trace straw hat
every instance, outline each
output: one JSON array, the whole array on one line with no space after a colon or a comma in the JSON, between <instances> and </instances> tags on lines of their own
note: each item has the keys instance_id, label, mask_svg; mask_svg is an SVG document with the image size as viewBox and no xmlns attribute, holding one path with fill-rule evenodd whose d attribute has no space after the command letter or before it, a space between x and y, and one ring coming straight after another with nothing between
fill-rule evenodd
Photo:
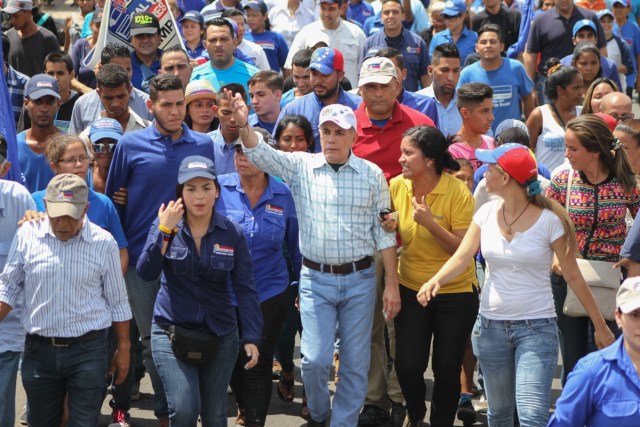
<instances>
[{"instance_id":1,"label":"straw hat","mask_svg":"<svg viewBox=\"0 0 640 427\"><path fill-rule=\"evenodd\" d=\"M200 99L207 99L216 100L216 93L211 83L207 80L197 80L191 82L186 86L185 97L186 105L195 100Z\"/></svg>"}]
</instances>

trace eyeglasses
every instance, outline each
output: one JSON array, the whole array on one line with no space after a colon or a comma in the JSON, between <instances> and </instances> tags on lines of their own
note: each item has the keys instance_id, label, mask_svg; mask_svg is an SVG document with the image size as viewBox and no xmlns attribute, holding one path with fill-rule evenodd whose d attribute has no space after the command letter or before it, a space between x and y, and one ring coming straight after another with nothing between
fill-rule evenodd
<instances>
[{"instance_id":1,"label":"eyeglasses","mask_svg":"<svg viewBox=\"0 0 640 427\"><path fill-rule=\"evenodd\" d=\"M609 113L609 115L615 119L617 122L635 118L634 117L634 113L624 113L620 115L619 115L615 113Z\"/></svg>"},{"instance_id":2,"label":"eyeglasses","mask_svg":"<svg viewBox=\"0 0 640 427\"><path fill-rule=\"evenodd\" d=\"M116 143L94 143L93 145L94 151L96 154L103 153L112 153L115 149L115 147Z\"/></svg>"},{"instance_id":3,"label":"eyeglasses","mask_svg":"<svg viewBox=\"0 0 640 427\"><path fill-rule=\"evenodd\" d=\"M85 155L86 156L73 157L75 158L60 159L59 162L68 165L74 165L78 163L82 163L81 164L90 160L90 157Z\"/></svg>"}]
</instances>

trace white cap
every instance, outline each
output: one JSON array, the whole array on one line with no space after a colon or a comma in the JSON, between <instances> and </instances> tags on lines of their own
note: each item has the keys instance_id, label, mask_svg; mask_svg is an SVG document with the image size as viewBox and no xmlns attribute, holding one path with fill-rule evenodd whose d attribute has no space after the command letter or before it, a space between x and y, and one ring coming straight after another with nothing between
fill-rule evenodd
<instances>
[{"instance_id":1,"label":"white cap","mask_svg":"<svg viewBox=\"0 0 640 427\"><path fill-rule=\"evenodd\" d=\"M351 108L340 104L333 104L325 107L320 111L318 127L327 122L331 122L344 129L348 129L352 128L357 131L357 121L353 111Z\"/></svg>"}]
</instances>

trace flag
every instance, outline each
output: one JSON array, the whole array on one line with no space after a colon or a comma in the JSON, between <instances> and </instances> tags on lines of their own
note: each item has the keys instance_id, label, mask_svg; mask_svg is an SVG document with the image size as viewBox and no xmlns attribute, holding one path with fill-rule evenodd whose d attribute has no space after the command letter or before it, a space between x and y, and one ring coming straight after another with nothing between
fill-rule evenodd
<instances>
[{"instance_id":1,"label":"flag","mask_svg":"<svg viewBox=\"0 0 640 427\"><path fill-rule=\"evenodd\" d=\"M535 12L535 7L534 0L525 0L525 1L521 10L521 20L519 32L518 41L509 47L507 51L507 58L515 58L518 56L524 51L530 29L531 24L533 20Z\"/></svg>"},{"instance_id":2,"label":"flag","mask_svg":"<svg viewBox=\"0 0 640 427\"><path fill-rule=\"evenodd\" d=\"M4 136L7 143L7 160L11 163L11 167L7 175L3 179L14 181L26 186L26 183L21 171L18 158L16 134L16 125L10 99L5 73L0 71L0 133ZM3 61L2 47L0 42L0 61ZM4 71L4 64L0 62L2 65ZM3 33L0 28L0 35Z\"/></svg>"},{"instance_id":3,"label":"flag","mask_svg":"<svg viewBox=\"0 0 640 427\"><path fill-rule=\"evenodd\" d=\"M175 19L170 11L166 0L111 0L106 2L101 24L101 30L96 45L84 58L83 64L92 70L100 62L102 50L107 44L114 43L125 45L133 52L129 32L131 16L135 13L147 11L154 14L159 21L161 41L160 48L162 50L175 45L179 45L184 49L183 41L179 33ZM102 29L109 29L103 32Z\"/></svg>"}]
</instances>

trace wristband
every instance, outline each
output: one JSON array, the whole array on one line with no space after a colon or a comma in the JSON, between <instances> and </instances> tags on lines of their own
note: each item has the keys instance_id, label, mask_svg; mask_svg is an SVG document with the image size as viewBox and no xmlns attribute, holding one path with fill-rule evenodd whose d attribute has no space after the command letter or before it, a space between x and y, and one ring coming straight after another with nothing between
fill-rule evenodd
<instances>
[{"instance_id":1,"label":"wristband","mask_svg":"<svg viewBox=\"0 0 640 427\"><path fill-rule=\"evenodd\" d=\"M158 227L158 228L162 233L170 235L176 230L172 230L159 224Z\"/></svg>"}]
</instances>

